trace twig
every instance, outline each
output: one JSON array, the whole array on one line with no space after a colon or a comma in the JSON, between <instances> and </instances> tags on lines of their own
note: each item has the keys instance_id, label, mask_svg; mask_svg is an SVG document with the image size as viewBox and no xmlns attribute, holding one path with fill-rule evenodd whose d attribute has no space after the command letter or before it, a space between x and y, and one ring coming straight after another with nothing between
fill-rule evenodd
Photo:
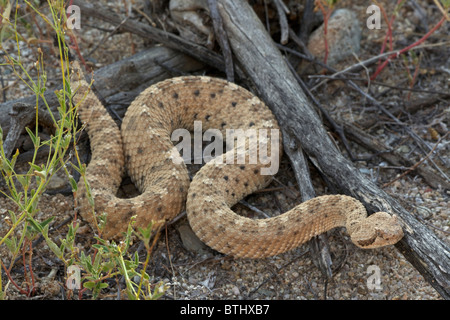
<instances>
[{"instance_id":1,"label":"twig","mask_svg":"<svg viewBox=\"0 0 450 320\"><path fill-rule=\"evenodd\" d=\"M416 218L422 222L430 227L443 233L447 235L450 235L450 232L445 230L443 230L443 229L433 225L433 224L426 221L421 217L417 215L416 214Z\"/></svg>"},{"instance_id":2,"label":"twig","mask_svg":"<svg viewBox=\"0 0 450 320\"><path fill-rule=\"evenodd\" d=\"M380 103L370 95L365 92L360 88L352 81L347 81L351 86L374 104L378 109L384 113L390 118L398 125L404 126L404 128L413 139L422 151L424 151L423 146L430 150L431 149L425 141L421 138L411 129L404 123L401 121L390 112ZM433 165L441 174L445 179L449 180L449 178L430 158L430 161Z\"/></svg>"},{"instance_id":3,"label":"twig","mask_svg":"<svg viewBox=\"0 0 450 320\"><path fill-rule=\"evenodd\" d=\"M175 217L176 218L169 220L171 221L167 221L163 227L165 227L169 226L173 224L185 216L186 216L186 211L184 211L182 212Z\"/></svg>"},{"instance_id":4,"label":"twig","mask_svg":"<svg viewBox=\"0 0 450 320\"><path fill-rule=\"evenodd\" d=\"M449 133L448 131L444 136L441 137L432 149L423 159L419 161L411 167L409 169L398 176L393 180L383 185L382 188L384 188L390 185L396 181L400 179L409 173L413 171L421 164L431 156L437 147L440 143Z\"/></svg>"},{"instance_id":5,"label":"twig","mask_svg":"<svg viewBox=\"0 0 450 320\"><path fill-rule=\"evenodd\" d=\"M320 61L319 61L311 55L309 55L303 54L297 51L287 47L280 44L276 44L275 42L275 44L278 48L283 50L292 54L308 61L316 64L325 68L328 66L324 63Z\"/></svg>"},{"instance_id":6,"label":"twig","mask_svg":"<svg viewBox=\"0 0 450 320\"><path fill-rule=\"evenodd\" d=\"M372 136L351 123L340 123L343 127L348 137L355 142L374 153L371 157L378 156L395 166L407 166L407 168L401 170L406 170L415 164L408 158L407 158L397 151L392 149ZM444 179L433 171L423 166L419 166L416 170L418 175L419 175L431 186L435 188L441 187L445 189L450 187L450 181Z\"/></svg>"},{"instance_id":7,"label":"twig","mask_svg":"<svg viewBox=\"0 0 450 320\"><path fill-rule=\"evenodd\" d=\"M298 35L301 40L305 42L306 42L310 34L314 24L315 20L314 4L315 0L306 0L304 4L304 11L302 17L302 22L300 26L300 30Z\"/></svg>"},{"instance_id":8,"label":"twig","mask_svg":"<svg viewBox=\"0 0 450 320\"><path fill-rule=\"evenodd\" d=\"M22 251L22 260L24 271L24 281L26 285L27 291L27 296L29 296L31 292L29 284L30 285L27 271L26 254L26 250L28 239L25 239L23 244ZM29 266L30 270L30 274L32 272L31 265L31 260Z\"/></svg>"},{"instance_id":9,"label":"twig","mask_svg":"<svg viewBox=\"0 0 450 320\"><path fill-rule=\"evenodd\" d=\"M153 41L161 43L168 47L179 51L197 59L209 65L222 71L225 71L225 65L223 57L209 49L180 37L174 34L155 28L147 24L139 22L129 19L120 26L119 31L124 31L133 33L145 39L149 39ZM96 18L116 25L124 20L116 14L101 7L95 3L91 3L81 0L74 0L73 3L79 6L82 12L87 16L92 16ZM243 78L245 77L241 69L237 66L235 66L235 72L238 77Z\"/></svg>"},{"instance_id":10,"label":"twig","mask_svg":"<svg viewBox=\"0 0 450 320\"><path fill-rule=\"evenodd\" d=\"M331 79L335 78L339 75L346 73L358 72L364 68L377 62L381 58L392 55L398 54L398 50L392 51L383 53L352 65L342 70L337 71L330 75ZM425 44L417 46L410 50L417 50L419 49L440 46L449 46L450 42L445 41L440 43L432 44ZM284 49L295 55L314 63L317 63L317 61L306 56L289 48L284 47ZM316 90L318 87L326 83L329 80L324 80L316 85L309 90L313 91ZM332 72L334 72L329 68L327 69ZM324 66L322 64L318 63L320 66ZM292 50L290 51L286 49Z\"/></svg>"},{"instance_id":11,"label":"twig","mask_svg":"<svg viewBox=\"0 0 450 320\"><path fill-rule=\"evenodd\" d=\"M446 99L450 98L450 93L442 93L441 91L440 96L434 96L420 99L420 98L408 103L405 105L407 113L408 112L413 113L418 111L419 109L428 107L440 101L440 99ZM429 92L425 92L428 93L433 92L431 91Z\"/></svg>"},{"instance_id":12,"label":"twig","mask_svg":"<svg viewBox=\"0 0 450 320\"><path fill-rule=\"evenodd\" d=\"M284 45L288 42L289 36L289 30L288 21L286 15L289 11L281 0L274 0L273 2L275 3L279 19L281 34L280 43Z\"/></svg>"},{"instance_id":13,"label":"twig","mask_svg":"<svg viewBox=\"0 0 450 320\"><path fill-rule=\"evenodd\" d=\"M223 27L223 21L221 16L218 10L216 0L208 0L208 4L215 34L221 48L225 64L225 72L227 76L227 80L234 83L234 70L233 63L232 54L228 39L226 32Z\"/></svg>"},{"instance_id":14,"label":"twig","mask_svg":"<svg viewBox=\"0 0 450 320\"><path fill-rule=\"evenodd\" d=\"M270 281L272 279L277 276L277 274L285 268L290 265L303 256L309 251L307 250L300 253L300 254L288 262L281 266L276 269L276 272L272 272L272 275L263 281L255 288L251 291L249 293L246 298L248 299L249 298L255 293L264 285Z\"/></svg>"},{"instance_id":15,"label":"twig","mask_svg":"<svg viewBox=\"0 0 450 320\"><path fill-rule=\"evenodd\" d=\"M32 243L29 239L28 241L29 247L29 263L28 261L30 274L31 280L31 290L29 293L30 295L34 295L36 290L35 279L34 273L32 267L32 260L33 250ZM26 269L26 267L24 264L24 269Z\"/></svg>"},{"instance_id":16,"label":"twig","mask_svg":"<svg viewBox=\"0 0 450 320\"><path fill-rule=\"evenodd\" d=\"M134 7L135 10L140 14L150 23L152 27L156 27L156 23L143 11L137 7Z\"/></svg>"},{"instance_id":17,"label":"twig","mask_svg":"<svg viewBox=\"0 0 450 320\"><path fill-rule=\"evenodd\" d=\"M445 92L439 91L428 90L411 88L395 86L396 85L390 85L382 82L376 81L371 81L371 84L377 85L394 89L402 91L407 91L424 93L428 94L443 95L443 97L448 96ZM349 81L347 80L358 81L367 81L367 79L365 78L359 78L339 77L335 77L336 73L332 75L311 75L307 77L310 78L318 78L332 80L342 80Z\"/></svg>"},{"instance_id":18,"label":"twig","mask_svg":"<svg viewBox=\"0 0 450 320\"><path fill-rule=\"evenodd\" d=\"M3 268L6 275L8 279L17 289L21 294L28 295L28 293L17 284L11 276L10 272L6 267L1 259L0 258L0 263ZM1 277L1 273L0 275Z\"/></svg>"},{"instance_id":19,"label":"twig","mask_svg":"<svg viewBox=\"0 0 450 320\"><path fill-rule=\"evenodd\" d=\"M313 56L309 51L306 45L302 39L298 36L296 34L292 29L293 28L289 28L289 36L292 41L310 58L313 59Z\"/></svg>"},{"instance_id":20,"label":"twig","mask_svg":"<svg viewBox=\"0 0 450 320\"><path fill-rule=\"evenodd\" d=\"M274 175L273 179L275 182L282 186L280 189L280 187L276 188L279 190L286 191L285 194L286 195L292 199L297 199L298 197L298 193L291 189L292 188L286 185L282 182L275 176Z\"/></svg>"},{"instance_id":21,"label":"twig","mask_svg":"<svg viewBox=\"0 0 450 320\"><path fill-rule=\"evenodd\" d=\"M347 153L352 161L359 160L355 157L354 157L344 133L342 126L338 125L334 120L328 113L326 109L322 107L320 103L311 92L303 81L298 75L295 71L291 64L285 59L288 66L292 72L297 81L307 95L313 102L317 108L318 108L322 114L338 134L340 137L345 148Z\"/></svg>"},{"instance_id":22,"label":"twig","mask_svg":"<svg viewBox=\"0 0 450 320\"><path fill-rule=\"evenodd\" d=\"M400 50L395 54L390 55L384 62L380 65L370 79L374 80L382 70L388 64L390 60L396 58L402 54L408 51L412 48L422 43L433 33L446 21L446 18L447 17L443 16L438 23L421 38L417 41L410 45Z\"/></svg>"},{"instance_id":23,"label":"twig","mask_svg":"<svg viewBox=\"0 0 450 320\"><path fill-rule=\"evenodd\" d=\"M270 216L268 215L263 211L252 205L246 201L242 200L239 203L243 205L252 210L261 215L265 218L270 218Z\"/></svg>"}]
</instances>

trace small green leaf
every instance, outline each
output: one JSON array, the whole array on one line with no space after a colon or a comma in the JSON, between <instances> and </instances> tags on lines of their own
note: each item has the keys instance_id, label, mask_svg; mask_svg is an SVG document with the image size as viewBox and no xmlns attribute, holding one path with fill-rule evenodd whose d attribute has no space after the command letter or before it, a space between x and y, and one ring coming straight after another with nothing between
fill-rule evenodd
<instances>
[{"instance_id":1,"label":"small green leaf","mask_svg":"<svg viewBox=\"0 0 450 320\"><path fill-rule=\"evenodd\" d=\"M8 210L8 212L10 216L12 224L16 224L17 220L17 216L16 215L12 210Z\"/></svg>"},{"instance_id":2,"label":"small green leaf","mask_svg":"<svg viewBox=\"0 0 450 320\"><path fill-rule=\"evenodd\" d=\"M47 219L40 223L40 226L43 228L47 226L52 220L53 222L54 217L51 217Z\"/></svg>"},{"instance_id":3,"label":"small green leaf","mask_svg":"<svg viewBox=\"0 0 450 320\"><path fill-rule=\"evenodd\" d=\"M16 190L14 189L16 188L10 188L11 195L14 200L16 203L20 203L21 195L22 193L17 194Z\"/></svg>"},{"instance_id":4,"label":"small green leaf","mask_svg":"<svg viewBox=\"0 0 450 320\"><path fill-rule=\"evenodd\" d=\"M84 252L82 252L81 255L80 259L83 266L89 273L94 274L95 272L95 270L94 270L91 262L91 258L89 256L85 256Z\"/></svg>"},{"instance_id":5,"label":"small green leaf","mask_svg":"<svg viewBox=\"0 0 450 320\"><path fill-rule=\"evenodd\" d=\"M62 146L64 149L68 148L72 139L72 135L69 133L65 135L62 143ZM67 120L69 124L68 125L66 128L70 128L70 124L69 120Z\"/></svg>"},{"instance_id":6,"label":"small green leaf","mask_svg":"<svg viewBox=\"0 0 450 320\"><path fill-rule=\"evenodd\" d=\"M41 227L41 226L34 218L30 217L26 219L28 221L31 228L35 231L39 233L41 233L43 231L43 227Z\"/></svg>"},{"instance_id":7,"label":"small green leaf","mask_svg":"<svg viewBox=\"0 0 450 320\"><path fill-rule=\"evenodd\" d=\"M65 77L65 82L66 94L70 97L72 96L71 85L70 86L70 81L69 77Z\"/></svg>"},{"instance_id":8,"label":"small green leaf","mask_svg":"<svg viewBox=\"0 0 450 320\"><path fill-rule=\"evenodd\" d=\"M16 175L16 177L19 182L24 188L28 188L29 184L29 177L25 175L26 176L22 175Z\"/></svg>"},{"instance_id":9,"label":"small green leaf","mask_svg":"<svg viewBox=\"0 0 450 320\"><path fill-rule=\"evenodd\" d=\"M42 168L37 165L33 163L29 163L30 167L34 170L31 171L37 171L42 170L40 169Z\"/></svg>"},{"instance_id":10,"label":"small green leaf","mask_svg":"<svg viewBox=\"0 0 450 320\"><path fill-rule=\"evenodd\" d=\"M100 282L98 286L99 288L100 289L104 289L108 287L108 284L103 282L101 282L101 284Z\"/></svg>"},{"instance_id":11,"label":"small green leaf","mask_svg":"<svg viewBox=\"0 0 450 320\"><path fill-rule=\"evenodd\" d=\"M35 148L39 147L40 142L40 138L39 136L35 136L33 132L32 132L30 128L26 127L25 128L31 139Z\"/></svg>"},{"instance_id":12,"label":"small green leaf","mask_svg":"<svg viewBox=\"0 0 450 320\"><path fill-rule=\"evenodd\" d=\"M78 222L74 224L72 223L69 224L69 228L66 236L66 240L69 242L73 242L76 233L80 225L80 223Z\"/></svg>"},{"instance_id":13,"label":"small green leaf","mask_svg":"<svg viewBox=\"0 0 450 320\"><path fill-rule=\"evenodd\" d=\"M2 157L1 160L2 158L1 166L2 164L2 170L6 172L5 173L11 172L12 171L10 161L6 158Z\"/></svg>"},{"instance_id":14,"label":"small green leaf","mask_svg":"<svg viewBox=\"0 0 450 320\"><path fill-rule=\"evenodd\" d=\"M42 230L42 234L44 238L48 238L48 235L49 227L47 224Z\"/></svg>"},{"instance_id":15,"label":"small green leaf","mask_svg":"<svg viewBox=\"0 0 450 320\"><path fill-rule=\"evenodd\" d=\"M47 244L50 249L59 259L63 260L63 252L56 244L56 243L51 240L48 236L48 225L46 225L43 229L42 233Z\"/></svg>"},{"instance_id":16,"label":"small green leaf","mask_svg":"<svg viewBox=\"0 0 450 320\"><path fill-rule=\"evenodd\" d=\"M41 178L45 181L46 181L47 175L47 171L45 170L36 170L32 173L40 178Z\"/></svg>"},{"instance_id":17,"label":"small green leaf","mask_svg":"<svg viewBox=\"0 0 450 320\"><path fill-rule=\"evenodd\" d=\"M71 165L73 169L74 169L79 173L82 175L84 175L86 171L86 164L81 164L81 166L80 167L76 166L71 162L70 163Z\"/></svg>"},{"instance_id":18,"label":"small green leaf","mask_svg":"<svg viewBox=\"0 0 450 320\"><path fill-rule=\"evenodd\" d=\"M14 169L15 164L19 155L19 151L20 150L16 149L16 153L13 156L10 163L11 169Z\"/></svg>"},{"instance_id":19,"label":"small green leaf","mask_svg":"<svg viewBox=\"0 0 450 320\"><path fill-rule=\"evenodd\" d=\"M72 192L76 192L78 190L78 186L76 181L75 180L72 176L69 176L69 182L72 188Z\"/></svg>"},{"instance_id":20,"label":"small green leaf","mask_svg":"<svg viewBox=\"0 0 450 320\"><path fill-rule=\"evenodd\" d=\"M17 248L17 242L15 237L10 237L12 238L7 238L5 239L5 243L8 248L10 251L11 252L15 252Z\"/></svg>"},{"instance_id":21,"label":"small green leaf","mask_svg":"<svg viewBox=\"0 0 450 320\"><path fill-rule=\"evenodd\" d=\"M83 287L84 287L91 290L94 288L96 283L92 281L88 281L83 283Z\"/></svg>"},{"instance_id":22,"label":"small green leaf","mask_svg":"<svg viewBox=\"0 0 450 320\"><path fill-rule=\"evenodd\" d=\"M93 244L92 247L100 251L106 252L106 253L110 252L109 248L106 246L98 244Z\"/></svg>"},{"instance_id":23,"label":"small green leaf","mask_svg":"<svg viewBox=\"0 0 450 320\"><path fill-rule=\"evenodd\" d=\"M66 248L64 241L62 241L62 243L60 247L59 248L60 252L64 252L65 250L65 246Z\"/></svg>"}]
</instances>

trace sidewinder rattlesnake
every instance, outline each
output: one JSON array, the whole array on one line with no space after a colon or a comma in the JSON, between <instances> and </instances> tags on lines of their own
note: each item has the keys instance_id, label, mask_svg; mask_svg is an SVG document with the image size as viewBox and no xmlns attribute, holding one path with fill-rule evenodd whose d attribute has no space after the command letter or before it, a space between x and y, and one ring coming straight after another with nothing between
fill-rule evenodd
<instances>
[{"instance_id":1,"label":"sidewinder rattlesnake","mask_svg":"<svg viewBox=\"0 0 450 320\"><path fill-rule=\"evenodd\" d=\"M260 258L274 255L287 251L332 228L345 226L354 244L362 248L374 248L396 243L404 234L397 218L384 212L377 212L368 217L365 208L357 199L344 195L327 195L314 198L299 205L286 213L267 219L252 219L235 214L230 208L246 196L266 186L273 176L261 174L262 164L221 164L215 159L204 165L195 176L191 182L184 162L174 161L179 155L170 139L173 130L178 128L193 129L194 120L202 121L203 129L214 128L223 131L228 128L277 129L278 125L274 116L266 105L246 89L224 80L202 76L186 76L173 78L154 84L142 92L129 106L120 129L88 86L78 62L73 62L72 82L73 101L78 107L79 116L85 124L90 139L92 158L87 168L86 175L94 201L96 213L107 212L107 221L103 236L107 238L115 238L125 231L131 217L136 215L136 226L145 227L152 221L169 221L186 208L188 219L193 230L200 239L213 249L235 257ZM94 220L83 179L80 179L76 196L76 204L83 218L92 224ZM121 199L116 196L126 166L129 175L141 194L134 199ZM281 155L281 140L279 146Z\"/></svg>"}]
</instances>

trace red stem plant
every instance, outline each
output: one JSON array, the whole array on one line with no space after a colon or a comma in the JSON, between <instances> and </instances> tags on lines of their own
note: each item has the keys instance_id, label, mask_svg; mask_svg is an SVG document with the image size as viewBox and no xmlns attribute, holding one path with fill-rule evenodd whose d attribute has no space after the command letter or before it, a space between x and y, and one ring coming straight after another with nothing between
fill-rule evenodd
<instances>
[{"instance_id":1,"label":"red stem plant","mask_svg":"<svg viewBox=\"0 0 450 320\"><path fill-rule=\"evenodd\" d=\"M371 75L371 80L374 80L386 66L389 62L391 60L396 58L415 47L422 44L424 42L438 29L442 26L442 25L447 19L447 18L444 12L443 16L436 25L432 28L423 36L420 39L406 47L388 56L386 60L378 66L376 70L372 76ZM394 13L389 21L388 20L386 12L383 7L383 6L378 3L378 1L374 0L375 3L379 6L385 20L388 26L388 29L380 53L383 53L385 49L387 41L389 40L389 46L391 52L393 50L392 45L392 25L395 18L397 12L405 0L398 0L395 8Z\"/></svg>"},{"instance_id":2,"label":"red stem plant","mask_svg":"<svg viewBox=\"0 0 450 320\"><path fill-rule=\"evenodd\" d=\"M319 8L323 15L324 21L324 41L325 51L324 62L326 65L329 52L328 42L327 38L328 22L331 15L333 11L335 1L331 0L317 0L315 1L316 7L318 7Z\"/></svg>"}]
</instances>

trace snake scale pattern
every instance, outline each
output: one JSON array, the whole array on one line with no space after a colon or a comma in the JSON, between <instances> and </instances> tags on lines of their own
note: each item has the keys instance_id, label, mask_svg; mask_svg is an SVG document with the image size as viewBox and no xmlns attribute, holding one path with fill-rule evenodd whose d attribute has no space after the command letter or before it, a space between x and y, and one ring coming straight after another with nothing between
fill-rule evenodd
<instances>
[{"instance_id":1,"label":"snake scale pattern","mask_svg":"<svg viewBox=\"0 0 450 320\"><path fill-rule=\"evenodd\" d=\"M264 164L227 164L218 157L204 165L190 181L186 166L170 139L172 131L181 127L192 131L194 121L202 121L202 129L220 129L223 133L227 129L278 129L278 124L270 110L259 98L240 86L220 79L202 76L182 76L156 83L145 90L131 103L119 128L86 82L80 65L76 61L72 63L71 87L74 93L73 101L89 135L92 155L86 171L86 176L94 203L90 202L83 178L79 183L75 198L77 207L83 218L94 225L93 211L108 214L103 236L107 238L118 238L126 229L131 216L136 216L136 226L145 227L153 220L161 223L172 219L185 209L189 222L196 235L211 248L228 255L245 258L262 258L278 254L294 248L320 234L336 227L346 227L353 243L362 248L375 248L396 243L404 235L397 217L384 212L378 212L368 216L364 207L357 199L344 195L323 195L302 203L284 214L266 219L252 219L235 214L230 208L246 196L268 185L273 176L260 174ZM116 197L125 169L141 194L133 199L124 199ZM276 143L281 155L281 139Z\"/></svg>"}]
</instances>

